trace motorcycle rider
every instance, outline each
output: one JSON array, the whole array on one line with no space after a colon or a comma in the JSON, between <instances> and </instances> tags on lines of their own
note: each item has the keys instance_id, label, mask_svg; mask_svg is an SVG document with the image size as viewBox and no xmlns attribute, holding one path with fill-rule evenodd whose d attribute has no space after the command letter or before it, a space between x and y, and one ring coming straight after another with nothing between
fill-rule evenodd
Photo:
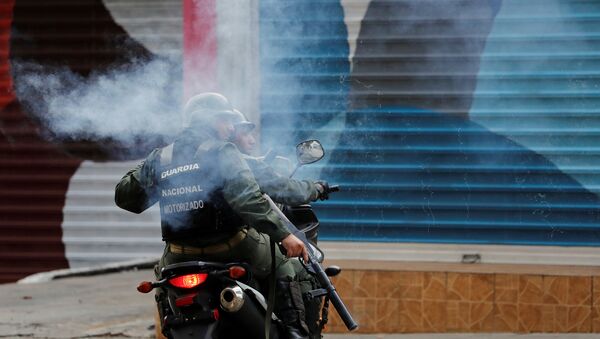
<instances>
[{"instance_id":1,"label":"motorcycle rider","mask_svg":"<svg viewBox=\"0 0 600 339\"><path fill-rule=\"evenodd\" d=\"M237 146L241 153L246 155L251 156L255 150L256 140L252 133L255 128L255 124L249 121L243 113L236 109L234 109L235 116L234 121L234 131L232 139L232 142Z\"/></svg>"},{"instance_id":2,"label":"motorcycle rider","mask_svg":"<svg viewBox=\"0 0 600 339\"><path fill-rule=\"evenodd\" d=\"M324 200L328 198L329 186L326 181L318 181L314 182L306 180L301 181L292 179L279 173L290 173L294 170L289 159L281 157L276 157L267 164L262 157L253 157L256 140L252 134L256 124L249 121L244 114L237 110L233 110L237 116L234 123L234 132L232 141L244 155L244 158L252 171L261 190L271 196L273 200L284 205L295 206L309 203L318 199ZM305 313L306 317L305 321L311 332L316 333L320 330L320 319L321 299L313 299L304 301ZM314 289L321 287L313 276L309 274L298 260L290 260L294 267L297 281L303 294Z\"/></svg>"},{"instance_id":3,"label":"motorcycle rider","mask_svg":"<svg viewBox=\"0 0 600 339\"><path fill-rule=\"evenodd\" d=\"M275 201L286 205L290 205L294 206L309 203L318 199L324 200L328 198L329 187L327 182L323 181L294 180L280 174L281 173L292 172L290 160L278 156L273 159L271 164L267 164L263 158L250 156L254 151L256 140L252 134L256 124L249 121L244 114L237 110L233 110L237 117L234 117L234 131L232 141L244 155L244 157L262 191L268 194Z\"/></svg>"},{"instance_id":4,"label":"motorcycle rider","mask_svg":"<svg viewBox=\"0 0 600 339\"><path fill-rule=\"evenodd\" d=\"M251 265L254 275L265 282L270 272L271 263L270 240L280 242L289 257L303 256L307 260L307 252L303 243L288 231L283 223L262 196L258 185L246 163L234 144L227 142L233 134L233 108L225 97L216 93L204 93L192 97L185 106L186 126L172 145L152 151L148 157L123 177L115 188L115 202L121 208L139 214L158 201L160 205L162 237L166 244L164 253L159 262L158 269L177 262L196 260L220 262L243 261ZM275 263L278 291L275 302L275 312L283 322L289 338L307 338L308 332L304 319L304 304L296 302L301 294L298 284L294 283L295 271L291 262L276 249Z\"/></svg>"}]
</instances>

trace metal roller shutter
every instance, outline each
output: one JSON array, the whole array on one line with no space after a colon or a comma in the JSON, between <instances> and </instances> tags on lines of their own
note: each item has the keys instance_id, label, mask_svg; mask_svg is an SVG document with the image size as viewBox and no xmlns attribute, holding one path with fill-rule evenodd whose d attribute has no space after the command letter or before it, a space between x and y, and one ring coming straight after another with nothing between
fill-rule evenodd
<instances>
[{"instance_id":1,"label":"metal roller shutter","mask_svg":"<svg viewBox=\"0 0 600 339\"><path fill-rule=\"evenodd\" d=\"M600 8L595 2L568 0L541 1L491 0L370 0L364 16L358 19L352 15L361 11L358 1L283 1L273 11L271 1L261 7L261 41L263 140L272 135L293 135L293 141L309 136L339 135L339 141L325 145L332 150L327 162L316 166L324 178L342 185L344 190L328 201L315 204L323 222L322 238L337 240L564 245L596 245L600 244L596 150L597 32ZM335 116L343 116L344 125L330 123ZM346 23L350 32L359 32L356 41L346 33Z\"/></svg>"},{"instance_id":2,"label":"metal roller shutter","mask_svg":"<svg viewBox=\"0 0 600 339\"><path fill-rule=\"evenodd\" d=\"M79 163L78 159L66 159L56 148L41 141L34 126L27 118L16 101L12 88L13 80L10 73L11 35L14 1L8 1L0 5L0 11L2 18L0 30L2 54L0 61L0 75L2 79L0 95L0 189L2 198L0 202L0 230L2 234L0 238L0 282L13 281L31 273L53 269L67 267L61 236L62 205L64 201L64 192L70 176Z\"/></svg>"},{"instance_id":3,"label":"metal roller shutter","mask_svg":"<svg viewBox=\"0 0 600 339\"><path fill-rule=\"evenodd\" d=\"M18 0L0 4L1 44L0 74L2 87L0 94L0 190L2 198L0 204L0 230L3 235L0 239L0 282L12 281L39 271L118 260L160 253L160 239L156 215L152 212L135 222L113 204L113 189L116 182L131 164L106 162L123 158L118 144L94 140L75 140L48 138L52 133L48 126L36 120L13 90L20 78L10 68L11 63L27 62L44 67L57 67L69 70L85 78L91 73L100 73L129 63L132 56L136 58L152 57L154 53L176 59L181 57L181 4L177 1L137 1L67 0L38 1ZM153 145L145 145L139 149L139 155L148 152ZM139 245L148 243L148 237L153 237L153 243L146 247ZM65 247L70 248L70 258L66 258Z\"/></svg>"}]
</instances>

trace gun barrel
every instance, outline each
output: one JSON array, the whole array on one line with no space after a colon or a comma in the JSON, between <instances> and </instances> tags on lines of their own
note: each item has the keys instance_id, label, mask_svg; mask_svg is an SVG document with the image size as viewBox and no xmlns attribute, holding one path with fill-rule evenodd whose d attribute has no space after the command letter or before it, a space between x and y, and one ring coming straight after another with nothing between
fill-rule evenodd
<instances>
[{"instance_id":1,"label":"gun barrel","mask_svg":"<svg viewBox=\"0 0 600 339\"><path fill-rule=\"evenodd\" d=\"M356 329L358 325L350 313L332 284L320 265L312 261L311 266L315 270L317 279L323 288L324 288L329 292L328 296L332 304L340 316L348 330L352 331Z\"/></svg>"}]
</instances>

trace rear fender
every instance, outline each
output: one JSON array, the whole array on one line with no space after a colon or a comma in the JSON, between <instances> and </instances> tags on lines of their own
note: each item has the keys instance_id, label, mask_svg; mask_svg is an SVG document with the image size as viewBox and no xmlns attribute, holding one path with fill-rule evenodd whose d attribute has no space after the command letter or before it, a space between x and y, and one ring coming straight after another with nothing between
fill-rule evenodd
<instances>
[{"instance_id":1,"label":"rear fender","mask_svg":"<svg viewBox=\"0 0 600 339\"><path fill-rule=\"evenodd\" d=\"M174 339L218 339L218 333L217 328L218 322L213 322L211 323L201 323L191 324L175 328L170 328L170 336Z\"/></svg>"}]
</instances>

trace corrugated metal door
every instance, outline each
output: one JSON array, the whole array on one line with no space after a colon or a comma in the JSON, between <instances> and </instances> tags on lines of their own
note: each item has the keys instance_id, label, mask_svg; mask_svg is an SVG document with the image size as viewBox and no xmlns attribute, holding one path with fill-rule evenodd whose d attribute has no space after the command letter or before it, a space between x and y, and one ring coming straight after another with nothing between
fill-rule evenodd
<instances>
[{"instance_id":1,"label":"corrugated metal door","mask_svg":"<svg viewBox=\"0 0 600 339\"><path fill-rule=\"evenodd\" d=\"M0 239L0 282L12 281L31 273L56 268L61 268L67 265L61 240L60 223L62 219L61 211L68 179L78 165L78 160L68 158L54 147L40 140L34 124L29 121L17 102L12 90L12 81L9 68L9 54L13 52L11 44L11 26L16 18L13 11L14 1L9 1L0 6L2 13L2 61L1 65L2 79L0 125L0 146L2 156L0 158L0 187L2 199L0 203L1 218L0 225L2 235Z\"/></svg>"},{"instance_id":2,"label":"corrugated metal door","mask_svg":"<svg viewBox=\"0 0 600 339\"><path fill-rule=\"evenodd\" d=\"M150 57L154 53L174 57L181 54L181 5L179 1L152 1L133 2L91 0L51 1L37 1L19 0L0 3L2 58L0 62L0 74L2 79L0 95L0 168L1 216L0 223L0 282L13 281L32 273L70 266L64 251L66 246L71 266L125 259L146 254L142 245L150 233L155 238L151 252L153 256L160 253L160 239L157 233L157 218L148 217L129 223L134 219L120 215L113 201L113 185L131 164L104 162L120 159L119 145L104 141L56 139L48 126L39 122L11 89L19 82L19 73L8 67L23 63L42 68L56 67L68 70L85 77L94 72L101 72L127 64L132 58ZM114 247L130 249L116 252ZM141 147L139 154L149 151ZM101 162L83 161L87 159Z\"/></svg>"},{"instance_id":3,"label":"corrugated metal door","mask_svg":"<svg viewBox=\"0 0 600 339\"><path fill-rule=\"evenodd\" d=\"M322 238L355 240L523 244L596 245L600 243L597 185L596 136L597 38L600 8L596 3L571 0L518 1L514 0L426 0L370 1L359 21L353 16L363 10L357 1L287 1L275 6L265 1L261 9L261 35L263 135L294 135L294 141L307 136L339 134L339 141L325 145L333 150L321 175L345 188L328 202L315 204L324 222ZM344 115L345 125L331 124L333 115ZM350 32L359 32L356 41L346 33L346 23ZM295 128L305 133L292 134Z\"/></svg>"}]
</instances>

